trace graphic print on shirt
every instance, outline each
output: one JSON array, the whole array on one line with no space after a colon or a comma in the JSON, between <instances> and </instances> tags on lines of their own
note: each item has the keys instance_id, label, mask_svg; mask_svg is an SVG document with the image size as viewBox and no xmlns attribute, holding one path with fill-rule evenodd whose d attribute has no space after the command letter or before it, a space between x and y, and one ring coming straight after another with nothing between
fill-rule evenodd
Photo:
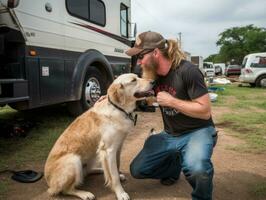
<instances>
[{"instance_id":1,"label":"graphic print on shirt","mask_svg":"<svg viewBox=\"0 0 266 200\"><path fill-rule=\"evenodd\" d=\"M175 88L172 87L168 85L162 84L164 85L158 85L155 89L155 91L154 89L156 95L160 92L164 91L169 93L170 94L174 97L176 96L176 92ZM178 114L180 112L176 110L176 109L168 107L160 107L162 108L162 112L166 115L170 116L174 116Z\"/></svg>"}]
</instances>

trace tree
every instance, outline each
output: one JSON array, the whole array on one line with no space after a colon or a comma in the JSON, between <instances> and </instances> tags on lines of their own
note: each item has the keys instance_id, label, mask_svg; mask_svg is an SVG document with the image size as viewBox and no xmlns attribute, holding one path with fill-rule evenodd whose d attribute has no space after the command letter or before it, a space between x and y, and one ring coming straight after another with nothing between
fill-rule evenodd
<instances>
[{"instance_id":1,"label":"tree","mask_svg":"<svg viewBox=\"0 0 266 200\"><path fill-rule=\"evenodd\" d=\"M248 26L240 27L235 27L228 29L223 32L219 34L219 39L216 44L221 47L219 53L214 59L218 56L219 56L219 60L223 62L231 62L233 59L235 63L240 64L241 64L242 61L244 56L250 53L261 52L265 52L266 50L266 30L265 28L261 28L255 27L252 25L246 25Z\"/></svg>"},{"instance_id":2,"label":"tree","mask_svg":"<svg viewBox=\"0 0 266 200\"><path fill-rule=\"evenodd\" d=\"M214 54L210 55L206 58L205 57L204 62L215 62L215 57L219 54Z\"/></svg>"},{"instance_id":3,"label":"tree","mask_svg":"<svg viewBox=\"0 0 266 200\"><path fill-rule=\"evenodd\" d=\"M221 54L211 54L213 55L209 55L205 60L204 58L204 62L208 62L219 63L223 62L223 60L220 55Z\"/></svg>"}]
</instances>

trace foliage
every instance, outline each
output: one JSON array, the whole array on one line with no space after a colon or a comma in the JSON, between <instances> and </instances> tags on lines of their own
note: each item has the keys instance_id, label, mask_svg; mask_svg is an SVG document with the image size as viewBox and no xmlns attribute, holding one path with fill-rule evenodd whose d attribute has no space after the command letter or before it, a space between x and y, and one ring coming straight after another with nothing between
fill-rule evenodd
<instances>
[{"instance_id":1,"label":"foliage","mask_svg":"<svg viewBox=\"0 0 266 200\"><path fill-rule=\"evenodd\" d=\"M219 34L219 38L216 44L221 47L220 48L220 53L213 58L211 59L215 60L219 60L219 62L223 62L226 63L230 62L236 64L241 64L242 61L244 56L250 53L261 52L265 52L266 50L266 29L264 28L259 28L252 25L246 25L248 26L240 27L236 27L230 28Z\"/></svg>"},{"instance_id":2,"label":"foliage","mask_svg":"<svg viewBox=\"0 0 266 200\"><path fill-rule=\"evenodd\" d=\"M215 62L215 57L218 55L216 54L213 54L209 55L205 60L204 58L204 62Z\"/></svg>"},{"instance_id":3,"label":"foliage","mask_svg":"<svg viewBox=\"0 0 266 200\"><path fill-rule=\"evenodd\" d=\"M257 183L256 184L251 186L250 193L254 196L260 198L261 196L261 199L266 196L266 181Z\"/></svg>"},{"instance_id":4,"label":"foliage","mask_svg":"<svg viewBox=\"0 0 266 200\"><path fill-rule=\"evenodd\" d=\"M6 107L0 109L0 120L9 120L11 121L24 119L35 124L33 128L28 132L26 138L20 137L14 137L6 138L0 137L0 170L11 169L17 168L24 164L28 162L34 162L42 160L45 160L52 146L56 140L67 126L74 118L70 117L63 106L61 107L42 108L31 112L19 112L12 109L6 106ZM42 113L41 115L37 113Z\"/></svg>"},{"instance_id":5,"label":"foliage","mask_svg":"<svg viewBox=\"0 0 266 200\"><path fill-rule=\"evenodd\" d=\"M224 61L220 55L221 54L213 54L209 56L205 59L204 58L204 62L208 62L219 63L223 63Z\"/></svg>"}]
</instances>

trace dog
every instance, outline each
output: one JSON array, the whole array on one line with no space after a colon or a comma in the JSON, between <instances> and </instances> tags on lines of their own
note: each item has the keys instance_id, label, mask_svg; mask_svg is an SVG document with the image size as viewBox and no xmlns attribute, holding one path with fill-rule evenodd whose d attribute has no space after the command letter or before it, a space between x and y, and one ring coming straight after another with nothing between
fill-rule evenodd
<instances>
[{"instance_id":1,"label":"dog","mask_svg":"<svg viewBox=\"0 0 266 200\"><path fill-rule=\"evenodd\" d=\"M48 156L45 166L45 176L48 186L48 193L53 196L61 193L76 196L84 200L92 200L96 197L90 192L76 189L82 182L84 176L90 173L104 172L105 184L111 188L115 193L118 200L129 200L130 198L121 185L120 179L125 177L119 174L120 154L124 139L133 127L135 120L133 112L136 107L136 101L150 95L153 85L153 81L137 77L135 74L124 74L117 77L107 90L107 98L97 103L90 109L74 120L58 139L54 145ZM101 164L102 168L96 168L98 162Z\"/></svg>"}]
</instances>

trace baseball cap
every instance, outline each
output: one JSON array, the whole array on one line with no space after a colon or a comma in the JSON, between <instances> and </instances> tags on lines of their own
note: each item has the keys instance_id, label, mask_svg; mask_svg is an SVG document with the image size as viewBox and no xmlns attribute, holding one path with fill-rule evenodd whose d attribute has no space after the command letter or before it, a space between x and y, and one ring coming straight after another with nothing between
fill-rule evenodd
<instances>
[{"instance_id":1,"label":"baseball cap","mask_svg":"<svg viewBox=\"0 0 266 200\"><path fill-rule=\"evenodd\" d=\"M127 55L132 56L139 54L139 53L145 49L156 49L154 48L164 49L165 47L166 41L162 35L156 32L148 31L146 32L144 32L138 35L135 42L134 47L127 50L126 53Z\"/></svg>"}]
</instances>

